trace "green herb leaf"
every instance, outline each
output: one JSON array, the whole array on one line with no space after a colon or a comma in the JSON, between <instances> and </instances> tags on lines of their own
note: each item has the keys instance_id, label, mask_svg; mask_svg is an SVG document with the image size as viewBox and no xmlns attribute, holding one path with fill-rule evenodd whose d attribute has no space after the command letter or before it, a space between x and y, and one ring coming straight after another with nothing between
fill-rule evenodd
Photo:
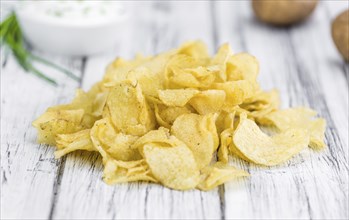
<instances>
[{"instance_id":1,"label":"green herb leaf","mask_svg":"<svg viewBox=\"0 0 349 220\"><path fill-rule=\"evenodd\" d=\"M15 13L11 13L0 25L0 45L6 45L12 52L14 56L19 64L25 71L29 72L46 81L53 85L57 85L56 81L42 73L33 66L32 61L36 61L51 67L63 73L72 79L77 81L81 79L68 70L41 57L37 56L33 54L25 48L22 32L18 23Z\"/></svg>"}]
</instances>

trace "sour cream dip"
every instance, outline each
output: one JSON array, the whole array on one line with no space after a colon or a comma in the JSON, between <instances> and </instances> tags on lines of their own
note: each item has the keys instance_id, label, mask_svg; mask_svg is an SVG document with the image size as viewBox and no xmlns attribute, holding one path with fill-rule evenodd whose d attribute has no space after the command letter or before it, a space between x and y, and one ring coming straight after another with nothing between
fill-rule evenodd
<instances>
[{"instance_id":1,"label":"sour cream dip","mask_svg":"<svg viewBox=\"0 0 349 220\"><path fill-rule=\"evenodd\" d=\"M20 2L16 5L15 10L17 16L22 30L25 37L33 46L45 51L53 53L74 56L85 56L103 52L112 49L117 44L120 35L127 24L128 15L122 3L110 1L89 1L78 0L74 1L26 1Z\"/></svg>"}]
</instances>

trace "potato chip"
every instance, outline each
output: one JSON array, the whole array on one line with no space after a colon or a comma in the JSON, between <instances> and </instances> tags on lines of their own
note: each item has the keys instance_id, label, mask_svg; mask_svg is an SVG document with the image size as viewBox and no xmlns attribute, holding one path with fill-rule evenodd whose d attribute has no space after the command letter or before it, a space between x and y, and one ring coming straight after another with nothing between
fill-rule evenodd
<instances>
[{"instance_id":1,"label":"potato chip","mask_svg":"<svg viewBox=\"0 0 349 220\"><path fill-rule=\"evenodd\" d=\"M215 150L218 146L218 137L215 126L215 120L214 115L208 115L202 116L195 114L185 114L178 117L174 123L171 129L171 133L186 144L192 151L195 157L199 169L200 169L206 166L211 162L213 154Z\"/></svg>"},{"instance_id":2,"label":"potato chip","mask_svg":"<svg viewBox=\"0 0 349 220\"><path fill-rule=\"evenodd\" d=\"M234 127L235 115L235 111L232 112L220 111L217 118L216 123L217 133L219 134L225 130L225 129L232 128Z\"/></svg>"},{"instance_id":3,"label":"potato chip","mask_svg":"<svg viewBox=\"0 0 349 220\"><path fill-rule=\"evenodd\" d=\"M81 124L84 113L84 110L80 109L76 110L55 110L47 111L31 124L38 130L38 143L45 143L51 145L55 145L55 138L57 134L66 134L73 133L86 128Z\"/></svg>"},{"instance_id":4,"label":"potato chip","mask_svg":"<svg viewBox=\"0 0 349 220\"><path fill-rule=\"evenodd\" d=\"M228 165L230 155L235 155L246 161L268 166L276 165L286 161L309 145L313 148L320 149L324 147L324 134L326 123L324 119L315 117L316 113L311 109L302 108L279 110L280 104L279 95L276 90L263 91L257 81L259 66L257 59L246 53L233 54L228 44L222 45L214 56L209 56L206 45L199 41L193 41L155 56L147 56L137 55L134 59L128 60L118 58L108 65L103 79L95 84L87 93L78 89L72 103L51 107L32 124L38 131L38 142L57 145L56 158L77 150L97 151L102 157L104 166L103 179L109 184L133 181L148 181L158 183L173 189L181 190L194 189L209 190L225 182L249 174ZM272 130L274 135L268 135Z\"/></svg>"},{"instance_id":5,"label":"potato chip","mask_svg":"<svg viewBox=\"0 0 349 220\"><path fill-rule=\"evenodd\" d=\"M240 121L233 135L233 145L231 145L231 151L240 152L244 157L243 159L259 164L269 166L277 165L286 161L307 147L309 140L309 136L305 129L289 129L279 134L270 137L261 131L255 122L247 118L246 114L242 114L240 117Z\"/></svg>"},{"instance_id":6,"label":"potato chip","mask_svg":"<svg viewBox=\"0 0 349 220\"><path fill-rule=\"evenodd\" d=\"M227 77L227 81L246 80L250 81L251 82L255 82L257 78L259 71L259 66L258 62L256 58L246 53L240 53L234 55L229 58L226 65L227 65L226 70Z\"/></svg>"},{"instance_id":7,"label":"potato chip","mask_svg":"<svg viewBox=\"0 0 349 220\"><path fill-rule=\"evenodd\" d=\"M170 88L174 89L181 88L207 88L213 83L215 79L215 75L213 74L217 71L215 69L203 67L202 66L190 68L182 68L175 66L171 67L172 72L172 76L168 77L167 80L167 87Z\"/></svg>"},{"instance_id":8,"label":"potato chip","mask_svg":"<svg viewBox=\"0 0 349 220\"><path fill-rule=\"evenodd\" d=\"M294 108L282 110L274 111L266 115L258 121L262 124L269 125L273 125L277 127L281 132L290 128L302 128L307 130L310 134L310 141L309 146L315 149L320 149L325 147L324 138L325 129L326 125L326 121L322 118L318 118L314 119L314 117L317 113L309 108Z\"/></svg>"},{"instance_id":9,"label":"potato chip","mask_svg":"<svg viewBox=\"0 0 349 220\"><path fill-rule=\"evenodd\" d=\"M91 135L93 138L93 142L102 155L104 155L103 151L110 157L117 160L126 161L137 160L142 159L140 155L137 148L133 147L133 145L139 137L137 136L124 134L115 130L111 122L106 118L100 120L96 122L92 130Z\"/></svg>"},{"instance_id":10,"label":"potato chip","mask_svg":"<svg viewBox=\"0 0 349 220\"><path fill-rule=\"evenodd\" d=\"M198 113L203 115L217 112L221 109L224 104L226 97L226 95L224 91L218 90L205 90L196 95L192 98L190 99L189 103Z\"/></svg>"},{"instance_id":11,"label":"potato chip","mask_svg":"<svg viewBox=\"0 0 349 220\"><path fill-rule=\"evenodd\" d=\"M221 83L213 83L212 88L219 90L223 90L226 94L226 100L225 104L228 106L235 106L241 104L245 100L253 96L255 92L255 89L251 82L250 82L246 80L241 80L237 81L233 81Z\"/></svg>"},{"instance_id":12,"label":"potato chip","mask_svg":"<svg viewBox=\"0 0 349 220\"><path fill-rule=\"evenodd\" d=\"M209 56L208 51L206 46L203 42L199 41L194 41L192 42L188 42L184 44L179 48L178 53L178 54L182 54L193 57L193 58L198 59L204 60L205 59L209 59Z\"/></svg>"},{"instance_id":13,"label":"potato chip","mask_svg":"<svg viewBox=\"0 0 349 220\"><path fill-rule=\"evenodd\" d=\"M161 182L164 185L170 188L181 190L185 190L195 188L199 181L199 177L200 173L195 160L193 154L189 148L182 142L178 140L171 142L171 147L167 144L159 143L147 143L141 147L141 151L155 178Z\"/></svg>"},{"instance_id":14,"label":"potato chip","mask_svg":"<svg viewBox=\"0 0 349 220\"><path fill-rule=\"evenodd\" d=\"M186 105L193 96L199 93L199 91L194 89L172 89L170 90L160 90L158 91L160 100L166 105L169 106L177 106L182 107Z\"/></svg>"},{"instance_id":15,"label":"potato chip","mask_svg":"<svg viewBox=\"0 0 349 220\"><path fill-rule=\"evenodd\" d=\"M217 66L219 71L217 71L216 78L216 82L225 82L227 79L226 68L228 59L231 57L232 53L231 49L229 45L230 44L223 44L218 50L217 54L212 58L210 65L215 65Z\"/></svg>"},{"instance_id":16,"label":"potato chip","mask_svg":"<svg viewBox=\"0 0 349 220\"><path fill-rule=\"evenodd\" d=\"M210 190L226 182L236 178L249 176L250 175L246 172L230 166L226 164L221 162L218 162L214 164L214 165L206 167L201 171L201 180L197 187L198 189L206 191Z\"/></svg>"},{"instance_id":17,"label":"potato chip","mask_svg":"<svg viewBox=\"0 0 349 220\"><path fill-rule=\"evenodd\" d=\"M147 68L143 67L139 67L135 69L128 72L126 78L132 81L137 81L141 87L142 91L145 96L150 96L157 97L158 93L158 90L164 89L163 84L163 79L160 75L155 72L154 72Z\"/></svg>"},{"instance_id":18,"label":"potato chip","mask_svg":"<svg viewBox=\"0 0 349 220\"><path fill-rule=\"evenodd\" d=\"M161 104L156 104L155 107L155 113L156 119L159 125L168 128L170 128L173 124L177 117L178 117L183 114L187 114L196 111L187 105L183 107L178 107L174 106L174 107Z\"/></svg>"},{"instance_id":19,"label":"potato chip","mask_svg":"<svg viewBox=\"0 0 349 220\"><path fill-rule=\"evenodd\" d=\"M63 134L57 135L56 140L57 151L55 151L55 158L59 158L65 155L74 151L80 150L93 151L97 151L95 147L94 147L90 137L90 129L84 129L86 130L79 131L75 133L69 134Z\"/></svg>"},{"instance_id":20,"label":"potato chip","mask_svg":"<svg viewBox=\"0 0 349 220\"><path fill-rule=\"evenodd\" d=\"M232 141L232 137L234 130L233 128L229 128L225 130L220 134L220 145L217 153L218 161L225 163L228 163L229 147L231 145Z\"/></svg>"},{"instance_id":21,"label":"potato chip","mask_svg":"<svg viewBox=\"0 0 349 220\"><path fill-rule=\"evenodd\" d=\"M158 182L152 174L147 164L144 159L135 161L120 161L112 159L103 159L104 165L103 178L106 183L109 184L123 183L126 182L139 181Z\"/></svg>"},{"instance_id":22,"label":"potato chip","mask_svg":"<svg viewBox=\"0 0 349 220\"><path fill-rule=\"evenodd\" d=\"M134 135L143 135L148 131L154 128L156 124L154 115L151 111L142 93L142 91L138 83L133 81L126 80L115 85L110 91L107 100L107 106L110 113L111 120L115 127L121 131L127 134Z\"/></svg>"}]
</instances>

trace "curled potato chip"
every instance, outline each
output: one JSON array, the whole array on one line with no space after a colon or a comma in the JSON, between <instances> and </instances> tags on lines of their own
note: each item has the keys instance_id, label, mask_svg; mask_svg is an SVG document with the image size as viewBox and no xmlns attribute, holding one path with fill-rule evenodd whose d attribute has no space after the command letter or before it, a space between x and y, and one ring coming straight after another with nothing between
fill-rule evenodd
<instances>
[{"instance_id":1,"label":"curled potato chip","mask_svg":"<svg viewBox=\"0 0 349 220\"><path fill-rule=\"evenodd\" d=\"M66 134L73 133L77 131L85 129L81 123L84 113L84 109L80 109L76 110L51 110L46 112L33 122L32 124L38 131L38 143L44 143L52 145L55 145L55 138L57 134Z\"/></svg>"},{"instance_id":2,"label":"curled potato chip","mask_svg":"<svg viewBox=\"0 0 349 220\"><path fill-rule=\"evenodd\" d=\"M173 124L176 118L183 114L194 112L194 111L190 106L178 107L174 106L174 107L161 104L156 104L155 107L155 114L157 121L159 125L168 128L170 128Z\"/></svg>"},{"instance_id":3,"label":"curled potato chip","mask_svg":"<svg viewBox=\"0 0 349 220\"><path fill-rule=\"evenodd\" d=\"M249 118L252 118L258 122L258 120L262 118L269 113L278 109L279 109L280 103L279 95L278 91L274 89L275 90L267 91L261 91L257 92L254 96L246 100L240 105L238 106L242 109L239 110L247 110L243 112L246 112Z\"/></svg>"},{"instance_id":4,"label":"curled potato chip","mask_svg":"<svg viewBox=\"0 0 349 220\"><path fill-rule=\"evenodd\" d=\"M259 70L259 65L257 59L253 56L250 55L246 53L240 53L232 56L231 56L227 62L226 72L227 76L227 81L246 80L250 81L251 82L255 82L257 78Z\"/></svg>"},{"instance_id":5,"label":"curled potato chip","mask_svg":"<svg viewBox=\"0 0 349 220\"><path fill-rule=\"evenodd\" d=\"M96 83L88 92L84 92L83 90L79 89L76 90L75 98L73 100L70 104L60 105L51 107L46 111L68 110L78 110L80 109L84 111L84 113L81 122L82 126L87 128L91 128L96 120L98 120L101 115L96 115L94 111L96 110L94 109L99 107L95 104L106 104L104 103L95 103L95 100L100 93L103 93L100 83Z\"/></svg>"},{"instance_id":6,"label":"curled potato chip","mask_svg":"<svg viewBox=\"0 0 349 220\"><path fill-rule=\"evenodd\" d=\"M246 172L230 166L226 164L221 162L218 162L214 164L214 165L206 167L201 171L201 180L197 187L198 189L206 191L210 190L226 182L236 178L249 176L250 175Z\"/></svg>"},{"instance_id":7,"label":"curled potato chip","mask_svg":"<svg viewBox=\"0 0 349 220\"><path fill-rule=\"evenodd\" d=\"M102 116L104 107L105 107L108 95L108 92L100 92L102 93L98 93L95 98L93 103L92 114L93 116L98 117Z\"/></svg>"},{"instance_id":8,"label":"curled potato chip","mask_svg":"<svg viewBox=\"0 0 349 220\"><path fill-rule=\"evenodd\" d=\"M232 53L232 52L230 47L228 43L224 44L219 48L217 53L212 59L210 65L214 65L218 66L219 71L217 72L216 77L216 82L224 82L227 80L227 76L226 72L227 64L228 59L231 57Z\"/></svg>"},{"instance_id":9,"label":"curled potato chip","mask_svg":"<svg viewBox=\"0 0 349 220\"><path fill-rule=\"evenodd\" d=\"M233 143L230 147L232 152L237 152L239 156L243 154L243 159L262 165L271 166L283 163L302 150L306 148L309 142L309 136L305 129L289 129L279 134L270 137L261 131L255 122L247 118L245 113L240 116L240 121L233 135Z\"/></svg>"},{"instance_id":10,"label":"curled potato chip","mask_svg":"<svg viewBox=\"0 0 349 220\"><path fill-rule=\"evenodd\" d=\"M254 85L250 82L246 80L241 80L237 81L233 81L221 83L215 83L211 86L215 89L219 90L223 90L226 94L226 100L225 104L228 106L235 106L241 104L245 100L253 96L256 90Z\"/></svg>"},{"instance_id":11,"label":"curled potato chip","mask_svg":"<svg viewBox=\"0 0 349 220\"><path fill-rule=\"evenodd\" d=\"M208 115L202 116L195 114L185 114L178 117L175 121L171 129L171 133L186 144L192 151L198 164L198 168L200 169L206 166L211 162L214 151L218 148L218 137L215 125L216 116L212 115Z\"/></svg>"},{"instance_id":12,"label":"curled potato chip","mask_svg":"<svg viewBox=\"0 0 349 220\"><path fill-rule=\"evenodd\" d=\"M125 78L138 82L141 88L144 95L149 96L157 97L158 93L157 91L163 89L163 80L160 74L154 72L147 68L143 67L139 67L127 73L127 77Z\"/></svg>"},{"instance_id":13,"label":"curled potato chip","mask_svg":"<svg viewBox=\"0 0 349 220\"><path fill-rule=\"evenodd\" d=\"M94 126L91 130L91 138L95 148L99 151L103 158L111 158L116 160L125 161L138 160L142 158L137 148L132 146L139 137L137 136L129 135L116 131L112 124L108 118L104 118L96 122Z\"/></svg>"},{"instance_id":14,"label":"curled potato chip","mask_svg":"<svg viewBox=\"0 0 349 220\"><path fill-rule=\"evenodd\" d=\"M123 183L126 182L139 181L158 182L154 177L151 172L147 164L144 159L135 161L120 161L113 159L108 159L104 160L104 165L103 178L106 183L109 184Z\"/></svg>"},{"instance_id":15,"label":"curled potato chip","mask_svg":"<svg viewBox=\"0 0 349 220\"><path fill-rule=\"evenodd\" d=\"M271 125L275 125L281 132L290 128L302 128L307 130L310 134L310 141L309 146L315 149L320 149L325 147L324 138L325 129L326 125L326 121L322 118L318 118L314 119L314 117L317 113L310 109L301 107L299 108L294 108L282 110L274 111L266 115L258 121L260 124Z\"/></svg>"},{"instance_id":16,"label":"curled potato chip","mask_svg":"<svg viewBox=\"0 0 349 220\"><path fill-rule=\"evenodd\" d=\"M136 135L143 135L148 131L154 128L156 124L155 118L148 105L142 93L142 91L138 83L133 81L126 80L116 84L110 91L107 100L107 106L110 116L112 122L116 128L123 132L127 134Z\"/></svg>"},{"instance_id":17,"label":"curled potato chip","mask_svg":"<svg viewBox=\"0 0 349 220\"><path fill-rule=\"evenodd\" d=\"M234 130L233 128L226 128L220 135L220 145L217 153L218 161L226 163L228 163L229 147L232 142L232 137Z\"/></svg>"},{"instance_id":18,"label":"curled potato chip","mask_svg":"<svg viewBox=\"0 0 349 220\"><path fill-rule=\"evenodd\" d=\"M200 59L204 60L205 59L209 59L209 56L207 48L205 44L201 41L191 41L193 42L188 42L183 44L178 50L178 54L183 54L189 56L190 56L196 59Z\"/></svg>"},{"instance_id":19,"label":"curled potato chip","mask_svg":"<svg viewBox=\"0 0 349 220\"><path fill-rule=\"evenodd\" d=\"M59 158L67 154L77 150L96 151L97 151L95 147L94 147L90 137L90 129L86 129L70 134L63 134L57 135L56 139L57 151L55 151L55 158Z\"/></svg>"},{"instance_id":20,"label":"curled potato chip","mask_svg":"<svg viewBox=\"0 0 349 220\"><path fill-rule=\"evenodd\" d=\"M186 105L193 96L199 93L199 91L194 89L172 89L170 90L159 90L158 92L159 98L165 105L170 106L177 106L182 107Z\"/></svg>"},{"instance_id":21,"label":"curled potato chip","mask_svg":"<svg viewBox=\"0 0 349 220\"><path fill-rule=\"evenodd\" d=\"M171 76L167 78L167 82L168 88L176 89L179 88L207 88L213 83L215 79L214 72L216 72L216 70L211 68L202 67L202 66L190 68L182 68L175 66L171 67L172 72L172 76Z\"/></svg>"},{"instance_id":22,"label":"curled potato chip","mask_svg":"<svg viewBox=\"0 0 349 220\"><path fill-rule=\"evenodd\" d=\"M141 146L140 150L144 156L145 159L150 168L153 175L158 180L164 185L170 188L181 190L185 190L195 188L199 181L199 177L200 173L195 160L193 154L189 148L182 142L178 140L171 142L171 147L167 144L157 143L148 143L142 146Z\"/></svg>"},{"instance_id":23,"label":"curled potato chip","mask_svg":"<svg viewBox=\"0 0 349 220\"><path fill-rule=\"evenodd\" d=\"M200 114L204 115L206 114L218 112L222 107L225 101L226 95L224 91L220 90L207 90L201 92L190 99L189 104Z\"/></svg>"}]
</instances>

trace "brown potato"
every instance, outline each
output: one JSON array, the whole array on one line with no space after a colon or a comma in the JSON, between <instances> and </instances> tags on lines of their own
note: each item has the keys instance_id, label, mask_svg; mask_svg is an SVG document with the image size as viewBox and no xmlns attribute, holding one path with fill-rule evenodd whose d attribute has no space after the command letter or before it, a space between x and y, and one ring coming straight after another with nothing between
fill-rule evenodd
<instances>
[{"instance_id":1,"label":"brown potato","mask_svg":"<svg viewBox=\"0 0 349 220\"><path fill-rule=\"evenodd\" d=\"M337 48L343 57L348 63L349 61L349 10L346 10L336 17L332 24L332 37L335 44Z\"/></svg>"},{"instance_id":2,"label":"brown potato","mask_svg":"<svg viewBox=\"0 0 349 220\"><path fill-rule=\"evenodd\" d=\"M262 21L273 25L282 26L292 25L301 21L308 17L313 11L317 4L318 0L253 0L252 5L255 15Z\"/></svg>"}]
</instances>

